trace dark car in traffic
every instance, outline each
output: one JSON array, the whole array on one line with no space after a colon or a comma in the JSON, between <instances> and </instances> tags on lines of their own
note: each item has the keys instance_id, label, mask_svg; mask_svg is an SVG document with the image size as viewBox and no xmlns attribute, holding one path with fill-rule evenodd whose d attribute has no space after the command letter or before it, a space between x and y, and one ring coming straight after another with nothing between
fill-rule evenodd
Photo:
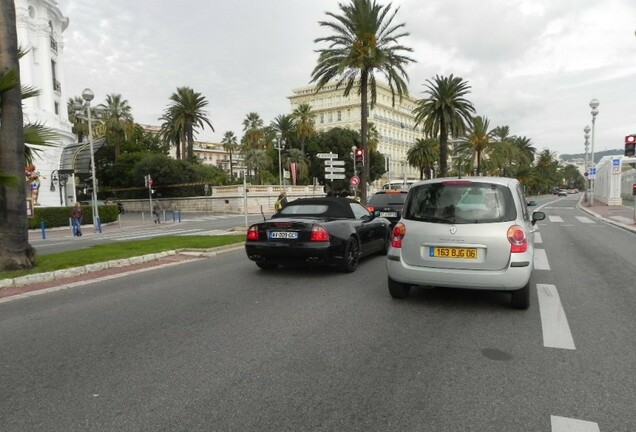
<instances>
[{"instance_id":1,"label":"dark car in traffic","mask_svg":"<svg viewBox=\"0 0 636 432\"><path fill-rule=\"evenodd\" d=\"M342 272L352 272L356 270L360 258L375 253L386 254L389 247L391 228L387 219L376 216L355 200L338 197L325 197L323 198L303 198L294 200L269 219L253 225L248 228L245 247L248 258L256 263L259 268L266 270L273 269L280 265L328 265L337 266Z\"/></svg>"},{"instance_id":2,"label":"dark car in traffic","mask_svg":"<svg viewBox=\"0 0 636 432\"><path fill-rule=\"evenodd\" d=\"M380 217L387 218L393 227L400 219L401 215L408 192L403 190L385 190L375 193L369 200L367 206L368 210Z\"/></svg>"}]
</instances>

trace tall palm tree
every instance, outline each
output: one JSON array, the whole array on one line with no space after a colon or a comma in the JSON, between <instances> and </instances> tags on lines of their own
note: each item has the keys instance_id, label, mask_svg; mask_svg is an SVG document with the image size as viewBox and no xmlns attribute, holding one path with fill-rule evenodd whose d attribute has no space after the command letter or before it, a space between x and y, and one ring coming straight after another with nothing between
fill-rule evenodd
<instances>
[{"instance_id":1,"label":"tall palm tree","mask_svg":"<svg viewBox=\"0 0 636 432\"><path fill-rule=\"evenodd\" d=\"M304 103L297 106L294 110L291 115L296 127L296 132L301 144L301 151L305 153L305 144L306 140L312 137L316 133L315 128L315 121L316 113L312 111L311 105Z\"/></svg>"},{"instance_id":2,"label":"tall palm tree","mask_svg":"<svg viewBox=\"0 0 636 432\"><path fill-rule=\"evenodd\" d=\"M480 175L482 171L482 157L487 154L492 148L492 141L491 136L492 132L489 128L489 119L483 116L476 116L468 128L466 136L460 139L459 149L466 149L465 153L472 152L474 162L476 165L476 174Z\"/></svg>"},{"instance_id":3,"label":"tall palm tree","mask_svg":"<svg viewBox=\"0 0 636 432\"><path fill-rule=\"evenodd\" d=\"M105 122L107 134L113 141L115 161L118 160L122 145L126 137L126 132L132 124L133 118L131 113L132 109L127 100L122 98L120 94L112 94L106 95L106 103L98 105L101 110L101 117Z\"/></svg>"},{"instance_id":4,"label":"tall palm tree","mask_svg":"<svg viewBox=\"0 0 636 432\"><path fill-rule=\"evenodd\" d=\"M243 127L244 135L242 140L245 150L258 149L263 149L266 147L264 126L264 122L258 113L254 112L250 112L243 120Z\"/></svg>"},{"instance_id":5,"label":"tall palm tree","mask_svg":"<svg viewBox=\"0 0 636 432\"><path fill-rule=\"evenodd\" d=\"M276 132L281 134L281 139L288 143L290 142L296 126L294 119L292 115L278 115L270 124L270 129Z\"/></svg>"},{"instance_id":6,"label":"tall palm tree","mask_svg":"<svg viewBox=\"0 0 636 432\"><path fill-rule=\"evenodd\" d=\"M192 89L188 87L178 87L175 93L170 96L171 103L168 108L176 129L181 130L182 136L187 142L187 158L191 160L194 158L194 136L197 128L205 128L206 124L214 132L212 124L208 118L205 109L208 105L208 100L200 92L196 92Z\"/></svg>"},{"instance_id":7,"label":"tall palm tree","mask_svg":"<svg viewBox=\"0 0 636 432\"><path fill-rule=\"evenodd\" d=\"M258 183L261 184L263 183L263 172L267 170L271 165L272 162L266 151L262 149L248 149L243 153L246 166L248 171L253 171L256 179L258 179Z\"/></svg>"},{"instance_id":8,"label":"tall palm tree","mask_svg":"<svg viewBox=\"0 0 636 432\"><path fill-rule=\"evenodd\" d=\"M175 118L173 112L170 108L166 108L163 115L159 119L162 123L160 129L159 136L162 143L171 146L175 146L176 159L180 161L182 153L182 146L185 142L183 129ZM185 157L185 152L183 154Z\"/></svg>"},{"instance_id":9,"label":"tall palm tree","mask_svg":"<svg viewBox=\"0 0 636 432\"><path fill-rule=\"evenodd\" d=\"M512 144L520 151L522 164L530 165L534 163L536 153L536 149L533 145L531 139L524 136L516 136L512 138Z\"/></svg>"},{"instance_id":10,"label":"tall palm tree","mask_svg":"<svg viewBox=\"0 0 636 432\"><path fill-rule=\"evenodd\" d=\"M32 267L35 260L35 250L28 242L28 228L26 214L26 200L24 170L25 164L25 148L22 105L22 92L20 87L19 64L19 53L17 40L15 6L13 1L2 1L0 5L0 62L0 167L2 174L0 181L0 244L0 271L23 269Z\"/></svg>"},{"instance_id":11,"label":"tall palm tree","mask_svg":"<svg viewBox=\"0 0 636 432\"><path fill-rule=\"evenodd\" d=\"M307 179L309 171L309 167L307 159L305 155L302 150L296 149L290 149L284 157L284 164L287 169L291 172L291 163L295 163L296 169L296 174L298 182L305 185L305 180Z\"/></svg>"},{"instance_id":12,"label":"tall palm tree","mask_svg":"<svg viewBox=\"0 0 636 432\"><path fill-rule=\"evenodd\" d=\"M410 166L417 168L420 172L420 180L424 179L424 172L427 172L427 178L431 178L430 171L434 169L435 162L438 158L439 146L437 139L433 138L420 139L420 138L416 140L415 145L408 150L407 155L407 161Z\"/></svg>"},{"instance_id":13,"label":"tall palm tree","mask_svg":"<svg viewBox=\"0 0 636 432\"><path fill-rule=\"evenodd\" d=\"M234 178L233 169L233 154L237 152L239 148L238 141L233 131L226 131L221 142L223 146L224 151L225 151L229 154L230 170L230 178L232 179Z\"/></svg>"},{"instance_id":14,"label":"tall palm tree","mask_svg":"<svg viewBox=\"0 0 636 432\"><path fill-rule=\"evenodd\" d=\"M471 102L463 97L469 93L471 87L461 77L455 77L451 74L447 77L436 75L433 80L427 79L425 85L427 89L423 92L428 96L418 101L418 105L414 110L416 126L423 124L423 130L428 137L439 137L440 149L440 176L445 177L447 173L448 145L448 137L457 138L464 135L467 128L471 123L475 110Z\"/></svg>"},{"instance_id":15,"label":"tall palm tree","mask_svg":"<svg viewBox=\"0 0 636 432\"><path fill-rule=\"evenodd\" d=\"M348 96L354 86L358 86L361 108L361 149L368 155L367 136L369 108L368 102L369 90L371 94L371 106L376 103L376 87L375 72L382 74L388 82L392 95L392 102L394 106L396 92L400 99L408 93L407 85L408 77L405 67L415 60L405 55L413 50L401 44L400 39L409 35L403 23L397 24L393 21L400 8L391 11L391 5L382 6L374 0L351 0L350 4L339 3L341 14L325 13L334 21L319 21L320 26L326 27L332 31L332 35L315 39L315 43L324 42L329 46L318 50L319 56L317 64L312 73L312 82L317 82L317 92L333 79L337 80L337 88L345 82L344 97ZM362 202L366 204L367 192L367 182L369 178L369 164L367 163L361 173L360 193Z\"/></svg>"}]
</instances>

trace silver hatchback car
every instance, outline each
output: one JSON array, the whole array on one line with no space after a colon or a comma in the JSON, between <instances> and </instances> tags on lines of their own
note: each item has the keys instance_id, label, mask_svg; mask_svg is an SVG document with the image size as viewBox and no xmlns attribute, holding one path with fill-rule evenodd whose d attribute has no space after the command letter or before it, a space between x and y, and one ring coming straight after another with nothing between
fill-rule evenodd
<instances>
[{"instance_id":1,"label":"silver hatchback car","mask_svg":"<svg viewBox=\"0 0 636 432\"><path fill-rule=\"evenodd\" d=\"M536 211L530 214L521 184L516 179L496 177L473 177L468 179L444 178L428 180L415 184L409 191L400 221L393 230L387 263L389 290L392 298L407 298L412 285L419 285L487 290L509 291L512 295L512 307L526 310L530 303L530 280L534 265L534 223L545 218L544 212Z\"/></svg>"}]
</instances>

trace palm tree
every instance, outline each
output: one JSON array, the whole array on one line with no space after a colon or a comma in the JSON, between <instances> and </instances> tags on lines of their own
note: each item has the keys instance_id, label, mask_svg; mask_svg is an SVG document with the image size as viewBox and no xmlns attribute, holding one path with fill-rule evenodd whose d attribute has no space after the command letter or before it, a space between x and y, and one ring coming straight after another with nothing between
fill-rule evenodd
<instances>
[{"instance_id":1,"label":"palm tree","mask_svg":"<svg viewBox=\"0 0 636 432\"><path fill-rule=\"evenodd\" d=\"M512 138L512 144L520 151L522 164L531 165L534 161L536 153L536 148L532 144L532 140L524 136L516 137L518 136Z\"/></svg>"},{"instance_id":2,"label":"palm tree","mask_svg":"<svg viewBox=\"0 0 636 432\"><path fill-rule=\"evenodd\" d=\"M447 173L448 145L448 136L455 138L463 136L467 128L471 123L475 110L471 102L463 97L471 90L469 84L458 77L451 75L447 77L436 75L432 81L428 79L425 85L427 89L423 92L428 96L418 101L418 106L412 111L415 116L416 126L422 123L425 134L429 137L439 137L440 149L440 176L445 177Z\"/></svg>"},{"instance_id":3,"label":"palm tree","mask_svg":"<svg viewBox=\"0 0 636 432\"><path fill-rule=\"evenodd\" d=\"M427 172L427 178L431 178L430 174L434 167L435 161L437 160L439 151L439 142L434 138L420 139L422 138L416 140L415 145L408 150L407 155L407 161L410 166L417 168L420 172L420 180L424 179L424 172Z\"/></svg>"},{"instance_id":4,"label":"palm tree","mask_svg":"<svg viewBox=\"0 0 636 432\"><path fill-rule=\"evenodd\" d=\"M304 180L307 178L309 171L309 167L307 159L305 155L302 150L296 149L290 149L286 154L284 158L284 164L287 169L291 172L291 163L295 163L298 183L304 184Z\"/></svg>"},{"instance_id":5,"label":"palm tree","mask_svg":"<svg viewBox=\"0 0 636 432\"><path fill-rule=\"evenodd\" d=\"M292 136L296 127L294 119L292 115L278 115L270 124L270 129L276 132L281 134L281 139L289 143Z\"/></svg>"},{"instance_id":6,"label":"palm tree","mask_svg":"<svg viewBox=\"0 0 636 432\"><path fill-rule=\"evenodd\" d=\"M233 171L233 157L232 159L233 154L237 152L239 148L237 137L235 136L234 132L230 131L226 131L221 142L223 146L224 151L225 151L229 154L230 170L230 178L232 179L234 178Z\"/></svg>"},{"instance_id":7,"label":"palm tree","mask_svg":"<svg viewBox=\"0 0 636 432\"><path fill-rule=\"evenodd\" d=\"M301 151L305 153L305 141L315 135L315 121L316 113L312 111L312 107L308 104L304 103L297 106L291 115L296 127L296 133L301 143Z\"/></svg>"},{"instance_id":8,"label":"palm tree","mask_svg":"<svg viewBox=\"0 0 636 432\"><path fill-rule=\"evenodd\" d=\"M476 167L476 174L481 175L482 156L487 155L492 148L492 144L491 137L492 131L489 130L489 119L483 116L475 116L467 131L466 136L460 140L459 149L465 149L464 153L472 152Z\"/></svg>"},{"instance_id":9,"label":"palm tree","mask_svg":"<svg viewBox=\"0 0 636 432\"><path fill-rule=\"evenodd\" d=\"M242 140L243 142L244 150L259 149L263 149L266 145L265 141L264 122L258 113L254 112L249 112L243 121L243 127L244 135Z\"/></svg>"},{"instance_id":10,"label":"palm tree","mask_svg":"<svg viewBox=\"0 0 636 432\"><path fill-rule=\"evenodd\" d=\"M267 170L271 165L272 162L268 155L266 151L262 149L248 149L243 153L245 162L248 172L253 171L255 176L258 180L259 184L262 184L263 171Z\"/></svg>"},{"instance_id":11,"label":"palm tree","mask_svg":"<svg viewBox=\"0 0 636 432\"><path fill-rule=\"evenodd\" d=\"M395 24L393 21L400 8L391 11L391 5L381 6L374 0L351 0L350 4L338 4L342 15L326 12L334 21L320 21L320 26L326 27L332 31L332 35L315 39L315 43L326 42L329 47L318 50L319 55L318 62L312 73L312 81L317 83L317 92L333 79L337 80L337 88L346 82L343 96L348 96L354 86L358 86L361 108L361 149L368 155L367 140L368 118L369 113L368 94L370 89L372 107L376 101L376 86L375 73L379 72L387 79L392 95L392 102L394 106L396 92L400 99L408 93L407 84L408 78L405 67L414 60L404 54L412 52L411 48L401 45L400 39L409 35L404 29L404 24ZM366 204L367 192L367 182L369 178L369 164L367 163L361 173L360 193L362 202Z\"/></svg>"},{"instance_id":12,"label":"palm tree","mask_svg":"<svg viewBox=\"0 0 636 432\"><path fill-rule=\"evenodd\" d=\"M131 112L132 109L127 100L122 98L121 94L110 94L106 96L106 103L98 105L101 110L101 117L105 122L107 135L113 139L115 162L119 157L121 147L126 137L126 131L132 124L133 118Z\"/></svg>"},{"instance_id":13,"label":"palm tree","mask_svg":"<svg viewBox=\"0 0 636 432\"><path fill-rule=\"evenodd\" d=\"M182 144L185 144L183 129L175 119L174 114L170 108L167 108L159 119L162 123L160 129L159 135L161 142L170 146L175 146L176 156L177 161L181 159L182 149ZM183 153L185 157L185 151Z\"/></svg>"},{"instance_id":14,"label":"palm tree","mask_svg":"<svg viewBox=\"0 0 636 432\"><path fill-rule=\"evenodd\" d=\"M2 1L0 5L0 42L2 46L0 53L0 168L2 172L0 179L0 244L0 271L14 270L31 268L35 260L35 250L28 242L28 228L26 214L26 200L24 171L25 165L25 148L22 107L22 94L19 78L19 54L16 27L16 19L14 2Z\"/></svg>"},{"instance_id":15,"label":"palm tree","mask_svg":"<svg viewBox=\"0 0 636 432\"><path fill-rule=\"evenodd\" d=\"M79 143L83 142L84 136L88 135L88 124L79 116L77 114L76 106L84 106L84 99L80 96L76 96L68 99L67 104L67 112L69 121L73 124L72 131L78 138Z\"/></svg>"},{"instance_id":16,"label":"palm tree","mask_svg":"<svg viewBox=\"0 0 636 432\"><path fill-rule=\"evenodd\" d=\"M207 124L214 133L214 129L204 109L208 104L207 99L200 93L188 87L178 87L175 93L170 96L171 103L167 108L174 123L173 129L177 129L181 131L182 141L187 140L187 158L191 160L194 158L194 137L196 128L204 128ZM184 150L184 158L186 155Z\"/></svg>"}]
</instances>

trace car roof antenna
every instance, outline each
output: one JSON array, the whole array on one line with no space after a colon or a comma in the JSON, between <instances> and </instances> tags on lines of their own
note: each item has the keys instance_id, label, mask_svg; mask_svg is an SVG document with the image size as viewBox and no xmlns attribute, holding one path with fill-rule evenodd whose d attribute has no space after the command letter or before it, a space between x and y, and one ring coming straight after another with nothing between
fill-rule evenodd
<instances>
[{"instance_id":1,"label":"car roof antenna","mask_svg":"<svg viewBox=\"0 0 636 432\"><path fill-rule=\"evenodd\" d=\"M264 221L266 221L266 218L263 211L263 206L261 203L260 208L260 210Z\"/></svg>"}]
</instances>

